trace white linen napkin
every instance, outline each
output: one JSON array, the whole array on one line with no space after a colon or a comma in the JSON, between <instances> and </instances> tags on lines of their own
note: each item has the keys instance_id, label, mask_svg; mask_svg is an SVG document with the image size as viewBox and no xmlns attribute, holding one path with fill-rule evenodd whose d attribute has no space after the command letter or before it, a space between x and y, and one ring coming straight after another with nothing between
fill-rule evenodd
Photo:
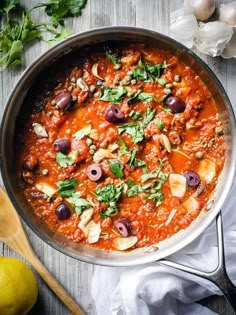
<instances>
[{"instance_id":1,"label":"white linen napkin","mask_svg":"<svg viewBox=\"0 0 236 315\"><path fill-rule=\"evenodd\" d=\"M199 314L204 315L208 315L217 314L207 308L195 302L213 294L222 294L218 288L211 282L201 278L167 267L153 263L140 266L130 267L108 267L96 266L94 272L91 289L93 298L96 306L97 315L195 315ZM216 265L218 257L217 252L217 246L216 225L214 221L201 236L177 253L169 257L170 260L177 261L183 264L203 270L213 270ZM236 196L235 192L236 186L236 180L231 191L231 193L223 207L224 242L226 255L226 265L228 273L232 280L236 285Z\"/></svg>"}]
</instances>

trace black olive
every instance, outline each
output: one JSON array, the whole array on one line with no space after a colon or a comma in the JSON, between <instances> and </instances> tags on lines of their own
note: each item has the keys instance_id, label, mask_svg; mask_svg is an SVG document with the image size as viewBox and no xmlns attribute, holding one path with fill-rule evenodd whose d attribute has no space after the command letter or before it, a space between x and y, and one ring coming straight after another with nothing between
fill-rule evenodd
<instances>
[{"instance_id":1,"label":"black olive","mask_svg":"<svg viewBox=\"0 0 236 315\"><path fill-rule=\"evenodd\" d=\"M64 220L68 219L71 215L71 213L69 207L63 203L59 205L56 209L56 214L59 220Z\"/></svg>"},{"instance_id":2,"label":"black olive","mask_svg":"<svg viewBox=\"0 0 236 315\"><path fill-rule=\"evenodd\" d=\"M66 138L60 138L56 140L53 145L54 147L57 152L61 152L65 154L69 153L70 149L70 141Z\"/></svg>"},{"instance_id":3,"label":"black olive","mask_svg":"<svg viewBox=\"0 0 236 315\"><path fill-rule=\"evenodd\" d=\"M186 179L186 181L188 185L188 186L193 187L197 187L200 183L200 178L198 174L196 172L192 171L188 171L183 174Z\"/></svg>"},{"instance_id":4,"label":"black olive","mask_svg":"<svg viewBox=\"0 0 236 315\"><path fill-rule=\"evenodd\" d=\"M70 106L72 102L72 98L70 93L66 92L62 92L62 93L58 95L55 99L57 107L59 107L61 109L65 109L65 110L70 107Z\"/></svg>"},{"instance_id":5,"label":"black olive","mask_svg":"<svg viewBox=\"0 0 236 315\"><path fill-rule=\"evenodd\" d=\"M113 104L113 105L108 106L105 112L105 116L104 114L105 119L109 122L121 122L124 118L125 117L123 112L120 110L118 106Z\"/></svg>"},{"instance_id":6,"label":"black olive","mask_svg":"<svg viewBox=\"0 0 236 315\"><path fill-rule=\"evenodd\" d=\"M184 112L186 106L183 100L178 97L174 96L170 96L172 97L168 97L168 100L167 98L166 103L169 109L174 113L179 113Z\"/></svg>"},{"instance_id":7,"label":"black olive","mask_svg":"<svg viewBox=\"0 0 236 315\"><path fill-rule=\"evenodd\" d=\"M87 168L86 173L90 180L93 181L98 181L102 176L102 171L100 167L101 166L95 165L97 164L93 164L91 165Z\"/></svg>"},{"instance_id":8,"label":"black olive","mask_svg":"<svg viewBox=\"0 0 236 315\"><path fill-rule=\"evenodd\" d=\"M131 230L131 225L130 221L126 218L122 218L114 222L114 224L118 230L120 234L124 237L126 237L130 234Z\"/></svg>"}]
</instances>

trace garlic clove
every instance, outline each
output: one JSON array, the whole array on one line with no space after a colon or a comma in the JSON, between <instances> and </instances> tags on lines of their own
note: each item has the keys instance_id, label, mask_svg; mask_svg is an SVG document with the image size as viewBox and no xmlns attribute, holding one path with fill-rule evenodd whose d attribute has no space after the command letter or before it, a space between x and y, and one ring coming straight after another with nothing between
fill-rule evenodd
<instances>
[{"instance_id":1,"label":"garlic clove","mask_svg":"<svg viewBox=\"0 0 236 315\"><path fill-rule=\"evenodd\" d=\"M195 196L190 196L183 204L183 206L188 212L189 213L196 211L199 207L199 202L193 197Z\"/></svg>"},{"instance_id":2,"label":"garlic clove","mask_svg":"<svg viewBox=\"0 0 236 315\"><path fill-rule=\"evenodd\" d=\"M176 40L180 42L189 48L192 48L194 44L194 39L195 35L198 30L198 25L197 20L193 12L193 10L189 3L186 2L183 9L173 12L170 19L171 21L170 32L170 36Z\"/></svg>"},{"instance_id":3,"label":"garlic clove","mask_svg":"<svg viewBox=\"0 0 236 315\"><path fill-rule=\"evenodd\" d=\"M102 80L103 80L105 79L101 77L98 73L98 68L99 64L98 63L94 63L96 64L93 64L92 68L92 72L94 76Z\"/></svg>"},{"instance_id":4,"label":"garlic clove","mask_svg":"<svg viewBox=\"0 0 236 315\"><path fill-rule=\"evenodd\" d=\"M41 124L37 123L33 123L32 125L34 129L34 131L39 138L47 138L48 136L48 134L45 129Z\"/></svg>"},{"instance_id":5,"label":"garlic clove","mask_svg":"<svg viewBox=\"0 0 236 315\"><path fill-rule=\"evenodd\" d=\"M229 25L236 26L236 1L235 1L228 4L221 6L221 8L219 10L219 21L223 22L224 23Z\"/></svg>"},{"instance_id":6,"label":"garlic clove","mask_svg":"<svg viewBox=\"0 0 236 315\"><path fill-rule=\"evenodd\" d=\"M78 78L76 82L76 85L83 91L88 91L89 89L86 83L82 78Z\"/></svg>"},{"instance_id":7,"label":"garlic clove","mask_svg":"<svg viewBox=\"0 0 236 315\"><path fill-rule=\"evenodd\" d=\"M171 154L171 145L169 139L165 134L161 134L161 142L169 154L170 152Z\"/></svg>"},{"instance_id":8,"label":"garlic clove","mask_svg":"<svg viewBox=\"0 0 236 315\"><path fill-rule=\"evenodd\" d=\"M46 183L42 182L39 182L35 184L35 186L38 190L42 192L50 198L58 191L53 187Z\"/></svg>"},{"instance_id":9,"label":"garlic clove","mask_svg":"<svg viewBox=\"0 0 236 315\"><path fill-rule=\"evenodd\" d=\"M202 181L203 179L206 183L210 183L212 181L216 174L216 160L213 158L207 158L200 161L199 164L198 172L197 172L201 179Z\"/></svg>"},{"instance_id":10,"label":"garlic clove","mask_svg":"<svg viewBox=\"0 0 236 315\"><path fill-rule=\"evenodd\" d=\"M177 174L170 174L169 177L169 182L172 195L172 196L182 198L184 195L186 191L186 179L183 175Z\"/></svg>"},{"instance_id":11,"label":"garlic clove","mask_svg":"<svg viewBox=\"0 0 236 315\"><path fill-rule=\"evenodd\" d=\"M88 242L89 244L96 243L99 239L101 231L100 222L96 224L92 219L86 226L83 230L88 239Z\"/></svg>"},{"instance_id":12,"label":"garlic clove","mask_svg":"<svg viewBox=\"0 0 236 315\"><path fill-rule=\"evenodd\" d=\"M122 251L127 249L133 246L137 243L138 239L136 236L130 236L125 238L119 237L115 239L114 240L114 244L117 249Z\"/></svg>"},{"instance_id":13,"label":"garlic clove","mask_svg":"<svg viewBox=\"0 0 236 315\"><path fill-rule=\"evenodd\" d=\"M205 54L207 54L213 57L221 55L227 44L231 39L233 34L233 30L232 27L223 23L218 21L213 21L215 22L204 23L200 23L198 32L196 36L195 43L197 49L201 52Z\"/></svg>"},{"instance_id":14,"label":"garlic clove","mask_svg":"<svg viewBox=\"0 0 236 315\"><path fill-rule=\"evenodd\" d=\"M190 4L197 19L201 21L205 21L209 19L212 15L214 12L216 7L215 2L215 0L190 0Z\"/></svg>"},{"instance_id":15,"label":"garlic clove","mask_svg":"<svg viewBox=\"0 0 236 315\"><path fill-rule=\"evenodd\" d=\"M80 228L83 232L85 228L89 222L92 218L94 210L93 208L89 208L89 209L84 210L80 217L80 221L78 225L79 229Z\"/></svg>"}]
</instances>

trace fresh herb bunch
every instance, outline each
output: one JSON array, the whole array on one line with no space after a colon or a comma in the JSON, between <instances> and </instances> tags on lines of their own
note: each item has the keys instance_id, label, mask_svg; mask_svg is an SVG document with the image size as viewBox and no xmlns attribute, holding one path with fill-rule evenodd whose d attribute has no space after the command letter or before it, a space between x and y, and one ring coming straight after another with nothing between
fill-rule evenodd
<instances>
[{"instance_id":1,"label":"fresh herb bunch","mask_svg":"<svg viewBox=\"0 0 236 315\"><path fill-rule=\"evenodd\" d=\"M11 66L18 65L23 63L22 56L26 43L33 42L34 40L42 38L42 32L48 31L54 35L54 37L48 41L49 45L52 45L72 34L63 27L57 29L59 24L64 25L64 19L68 17L72 17L81 15L81 11L85 6L88 0L50 0L46 3L41 3L33 7L27 12L20 4L20 0L4 0L0 2L0 15L2 27L0 30L0 69L3 70ZM40 8L45 6L45 11L50 18L53 24L53 26L49 23L38 23L33 20L31 16L32 11Z\"/></svg>"}]
</instances>

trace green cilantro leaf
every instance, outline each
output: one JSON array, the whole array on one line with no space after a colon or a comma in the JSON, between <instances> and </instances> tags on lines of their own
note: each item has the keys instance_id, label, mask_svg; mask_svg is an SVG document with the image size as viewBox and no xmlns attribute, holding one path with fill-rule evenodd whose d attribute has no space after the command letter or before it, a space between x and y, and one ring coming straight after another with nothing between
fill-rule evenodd
<instances>
[{"instance_id":1,"label":"green cilantro leaf","mask_svg":"<svg viewBox=\"0 0 236 315\"><path fill-rule=\"evenodd\" d=\"M128 165L132 165L135 159L135 158L137 151L135 150L131 150L131 154L127 162Z\"/></svg>"},{"instance_id":2,"label":"green cilantro leaf","mask_svg":"<svg viewBox=\"0 0 236 315\"><path fill-rule=\"evenodd\" d=\"M146 173L142 175L141 178L142 183L143 183L149 180L149 179L156 178L158 176L157 173Z\"/></svg>"},{"instance_id":3,"label":"green cilantro leaf","mask_svg":"<svg viewBox=\"0 0 236 315\"><path fill-rule=\"evenodd\" d=\"M73 193L75 193L75 188L78 184L78 181L75 179L73 178L62 181L58 181L56 184L58 187L59 188L58 193L62 198L65 198L72 197Z\"/></svg>"},{"instance_id":4,"label":"green cilantro leaf","mask_svg":"<svg viewBox=\"0 0 236 315\"><path fill-rule=\"evenodd\" d=\"M142 118L142 112L141 111L137 111L131 110L130 114L129 112L129 117L131 117L135 120L138 120Z\"/></svg>"},{"instance_id":5,"label":"green cilantro leaf","mask_svg":"<svg viewBox=\"0 0 236 315\"><path fill-rule=\"evenodd\" d=\"M134 143L138 143L142 141L144 138L144 132L142 127L142 123L140 122L136 123L138 124L127 123L120 126L118 126L119 133L125 132L130 135L132 136L133 140Z\"/></svg>"},{"instance_id":6,"label":"green cilantro leaf","mask_svg":"<svg viewBox=\"0 0 236 315\"><path fill-rule=\"evenodd\" d=\"M162 122L163 121L158 118L157 117L154 121L155 125L156 124L160 131L164 131L163 130L165 127L164 123Z\"/></svg>"},{"instance_id":7,"label":"green cilantro leaf","mask_svg":"<svg viewBox=\"0 0 236 315\"><path fill-rule=\"evenodd\" d=\"M71 197L67 199L67 200L75 210L78 216L81 215L84 210L90 208L94 207L94 204L89 201L85 199L80 197L80 192L75 192Z\"/></svg>"},{"instance_id":8,"label":"green cilantro leaf","mask_svg":"<svg viewBox=\"0 0 236 315\"><path fill-rule=\"evenodd\" d=\"M107 185L101 188L102 187L98 186L95 193L97 197L97 200L101 202L104 202L109 205L111 203L117 202L121 195L123 190L124 185L121 185L115 186L111 184L107 184Z\"/></svg>"},{"instance_id":9,"label":"green cilantro leaf","mask_svg":"<svg viewBox=\"0 0 236 315\"><path fill-rule=\"evenodd\" d=\"M59 151L56 155L56 160L62 168L63 167L67 167L68 165L72 165L74 163L73 159L69 156L67 156L60 152Z\"/></svg>"},{"instance_id":10,"label":"green cilantro leaf","mask_svg":"<svg viewBox=\"0 0 236 315\"><path fill-rule=\"evenodd\" d=\"M119 210L118 207L109 207L111 206L108 207L103 211L100 212L100 217L104 219L108 217L114 216L118 214Z\"/></svg>"},{"instance_id":11,"label":"green cilantro leaf","mask_svg":"<svg viewBox=\"0 0 236 315\"><path fill-rule=\"evenodd\" d=\"M168 67L168 66L165 60L163 63L164 64L159 64L155 65L149 62L143 62L142 59L140 59L137 67L135 67L132 71L132 76L140 81L151 82L157 81L159 83L163 85L165 85L166 83L164 84L164 80L160 81L160 77L162 73L162 70Z\"/></svg>"},{"instance_id":12,"label":"green cilantro leaf","mask_svg":"<svg viewBox=\"0 0 236 315\"><path fill-rule=\"evenodd\" d=\"M44 4L46 5L45 13L46 11L47 15L51 17L51 19L52 23L56 26L59 24L63 25L64 21L62 20L68 17L80 16L82 12L82 9L86 6L87 2L87 0L49 0L48 3Z\"/></svg>"},{"instance_id":13,"label":"green cilantro leaf","mask_svg":"<svg viewBox=\"0 0 236 315\"><path fill-rule=\"evenodd\" d=\"M66 29L66 28L62 26L60 30L60 32L56 33L56 35L51 39L47 41L50 47L51 46L52 46L63 40L73 34L71 31Z\"/></svg>"},{"instance_id":14,"label":"green cilantro leaf","mask_svg":"<svg viewBox=\"0 0 236 315\"><path fill-rule=\"evenodd\" d=\"M118 57L114 54L107 52L106 51L106 55L107 59L115 65L115 64L119 64L121 61L119 57Z\"/></svg>"},{"instance_id":15,"label":"green cilantro leaf","mask_svg":"<svg viewBox=\"0 0 236 315\"><path fill-rule=\"evenodd\" d=\"M90 134L92 127L90 123L87 127L81 129L74 134L73 133L73 137L75 137L77 139L81 139Z\"/></svg>"},{"instance_id":16,"label":"green cilantro leaf","mask_svg":"<svg viewBox=\"0 0 236 315\"><path fill-rule=\"evenodd\" d=\"M134 167L141 167L146 166L146 162L142 160L135 158L134 161Z\"/></svg>"},{"instance_id":17,"label":"green cilantro leaf","mask_svg":"<svg viewBox=\"0 0 236 315\"><path fill-rule=\"evenodd\" d=\"M129 149L127 144L123 138L121 137L119 137L117 142L119 146L119 148L118 152L119 156L121 156L125 154L129 153Z\"/></svg>"},{"instance_id":18,"label":"green cilantro leaf","mask_svg":"<svg viewBox=\"0 0 236 315\"><path fill-rule=\"evenodd\" d=\"M154 118L156 113L156 109L153 109L153 111L149 105L146 110L145 116L144 117L143 126L146 127Z\"/></svg>"},{"instance_id":19,"label":"green cilantro leaf","mask_svg":"<svg viewBox=\"0 0 236 315\"><path fill-rule=\"evenodd\" d=\"M127 192L127 196L130 197L138 195L140 192L143 192L142 186L140 184L136 184L132 186Z\"/></svg>"},{"instance_id":20,"label":"green cilantro leaf","mask_svg":"<svg viewBox=\"0 0 236 315\"><path fill-rule=\"evenodd\" d=\"M127 91L124 87L120 86L116 87L118 88L101 88L102 94L101 98L99 99L101 100L109 102L113 102L115 104L119 104L124 97L126 96L127 92Z\"/></svg>"},{"instance_id":21,"label":"green cilantro leaf","mask_svg":"<svg viewBox=\"0 0 236 315\"><path fill-rule=\"evenodd\" d=\"M164 198L164 194L159 190L156 191L156 192L149 194L148 194L143 198L146 199L153 199L157 202L156 203L157 208L161 203Z\"/></svg>"},{"instance_id":22,"label":"green cilantro leaf","mask_svg":"<svg viewBox=\"0 0 236 315\"><path fill-rule=\"evenodd\" d=\"M122 164L119 160L110 160L109 163L111 173L116 176L116 177L121 178L124 176L123 173L124 166Z\"/></svg>"},{"instance_id":23,"label":"green cilantro leaf","mask_svg":"<svg viewBox=\"0 0 236 315\"><path fill-rule=\"evenodd\" d=\"M9 15L10 10L11 11L13 11L19 8L20 7L20 3L19 0L2 0L0 4L0 13L1 13L8 15Z\"/></svg>"}]
</instances>

